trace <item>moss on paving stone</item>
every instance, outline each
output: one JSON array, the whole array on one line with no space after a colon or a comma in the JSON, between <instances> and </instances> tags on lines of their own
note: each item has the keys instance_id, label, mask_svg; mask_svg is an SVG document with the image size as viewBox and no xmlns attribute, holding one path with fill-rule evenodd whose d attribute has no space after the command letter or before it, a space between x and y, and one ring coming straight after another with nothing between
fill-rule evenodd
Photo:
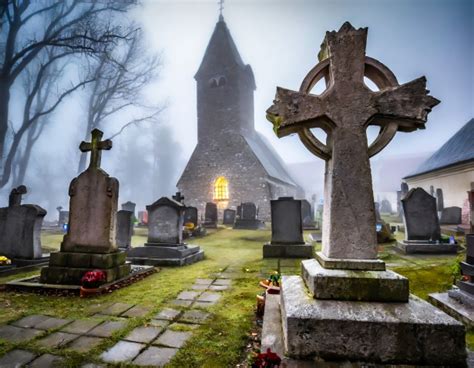
<instances>
[{"instance_id":1,"label":"moss on paving stone","mask_svg":"<svg viewBox=\"0 0 474 368\"><path fill-rule=\"evenodd\" d=\"M43 336L29 342L15 344L0 340L0 356L14 348L24 349L40 353L60 355L66 358L66 367L77 367L86 362L100 363L99 355L114 345L136 327L149 325L151 318L174 300L181 291L189 291L197 278L232 277L232 287L222 293L220 301L206 310L212 314L204 324L194 331L193 335L170 362L169 367L223 367L234 366L241 361L254 316L256 297L263 289L258 286L258 280L267 277L276 270L282 271L286 274L300 274L299 260L262 260L262 245L271 238L270 231L233 230L220 228L210 231L208 236L197 239L190 239L188 243L199 245L204 249L206 256L205 260L189 266L178 268L163 267L160 272L141 281L107 295L86 299L75 297L57 297L15 292L0 293L0 324L11 322L31 314L46 314L61 318L76 319L91 318L95 307L98 311L115 302L134 304L150 308L150 313L144 317L128 319L127 326L87 353L79 353L63 349L39 348L33 343ZM443 256L408 256L397 253L390 244L381 247L381 256L386 262L395 266L390 268L409 278L411 292L425 299L429 293L449 289L453 282L454 264L463 257ZM63 235L44 233L42 237L43 245L50 249L58 249ZM146 240L146 229L137 229L132 241L133 246L143 245ZM0 283L35 274L31 272L0 279ZM468 345L474 350L474 332L469 332L467 338ZM130 367L134 365L124 363L110 366L121 367ZM113 317L106 317L107 320L121 320ZM313 231L305 232L305 238Z\"/></svg>"}]
</instances>

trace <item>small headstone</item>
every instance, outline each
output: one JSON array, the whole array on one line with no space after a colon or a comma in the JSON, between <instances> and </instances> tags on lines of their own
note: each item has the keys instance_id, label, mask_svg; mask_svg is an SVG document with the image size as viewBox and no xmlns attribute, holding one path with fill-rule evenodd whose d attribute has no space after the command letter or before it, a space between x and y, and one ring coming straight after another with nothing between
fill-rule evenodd
<instances>
[{"instance_id":1,"label":"small headstone","mask_svg":"<svg viewBox=\"0 0 474 368\"><path fill-rule=\"evenodd\" d=\"M215 228L217 227L218 215L217 205L216 204L212 202L208 202L207 204L206 202L205 210L204 227L209 228Z\"/></svg>"},{"instance_id":2,"label":"small headstone","mask_svg":"<svg viewBox=\"0 0 474 368\"><path fill-rule=\"evenodd\" d=\"M435 195L434 187L432 184L430 187L430 195L433 196Z\"/></svg>"},{"instance_id":3,"label":"small headstone","mask_svg":"<svg viewBox=\"0 0 474 368\"><path fill-rule=\"evenodd\" d=\"M315 229L316 225L314 221L313 210L311 205L310 202L305 199L301 200L301 215L303 223L303 229Z\"/></svg>"},{"instance_id":4,"label":"small headstone","mask_svg":"<svg viewBox=\"0 0 474 368\"><path fill-rule=\"evenodd\" d=\"M436 191L437 209L438 213L439 212L443 211L444 207L444 202L443 191L441 188L437 188Z\"/></svg>"},{"instance_id":5,"label":"small headstone","mask_svg":"<svg viewBox=\"0 0 474 368\"><path fill-rule=\"evenodd\" d=\"M63 229L65 225L69 223L69 211L61 211L59 212L59 216L58 227L59 227Z\"/></svg>"},{"instance_id":6,"label":"small headstone","mask_svg":"<svg viewBox=\"0 0 474 368\"><path fill-rule=\"evenodd\" d=\"M251 202L248 202L241 204L241 209L242 213L241 215L241 219L248 220L255 220L257 217L257 208L255 204Z\"/></svg>"},{"instance_id":7,"label":"small headstone","mask_svg":"<svg viewBox=\"0 0 474 368\"><path fill-rule=\"evenodd\" d=\"M9 198L9 207L0 208L0 254L11 259L33 260L37 260L42 259L41 241L40 234L42 224L46 211L42 208L36 205L29 204L21 205L22 197L27 191L25 186L21 185L11 191Z\"/></svg>"},{"instance_id":8,"label":"small headstone","mask_svg":"<svg viewBox=\"0 0 474 368\"><path fill-rule=\"evenodd\" d=\"M131 246L131 240L133 233L133 212L126 210L121 210L117 212L117 225L116 238L117 246L121 249L129 249Z\"/></svg>"},{"instance_id":9,"label":"small headstone","mask_svg":"<svg viewBox=\"0 0 474 368\"><path fill-rule=\"evenodd\" d=\"M226 225L233 225L235 222L236 214L236 210L232 209L225 209L223 215L223 224Z\"/></svg>"},{"instance_id":10,"label":"small headstone","mask_svg":"<svg viewBox=\"0 0 474 368\"><path fill-rule=\"evenodd\" d=\"M252 202L241 203L239 207L240 212L237 216L237 218L233 228L236 229L247 229L252 230L263 228L264 224L258 218L258 211L256 205Z\"/></svg>"},{"instance_id":11,"label":"small headstone","mask_svg":"<svg viewBox=\"0 0 474 368\"><path fill-rule=\"evenodd\" d=\"M184 211L184 224L188 223L192 223L196 228L198 225L198 210L196 207L188 206L187 206Z\"/></svg>"},{"instance_id":12,"label":"small headstone","mask_svg":"<svg viewBox=\"0 0 474 368\"><path fill-rule=\"evenodd\" d=\"M462 209L459 207L452 206L454 207L447 207L442 210L441 214L440 223L443 224L448 224L457 225L462 223Z\"/></svg>"},{"instance_id":13,"label":"small headstone","mask_svg":"<svg viewBox=\"0 0 474 368\"><path fill-rule=\"evenodd\" d=\"M127 211L132 212L133 216L135 214L136 204L136 203L129 201L127 201L121 205L121 209Z\"/></svg>"}]
</instances>

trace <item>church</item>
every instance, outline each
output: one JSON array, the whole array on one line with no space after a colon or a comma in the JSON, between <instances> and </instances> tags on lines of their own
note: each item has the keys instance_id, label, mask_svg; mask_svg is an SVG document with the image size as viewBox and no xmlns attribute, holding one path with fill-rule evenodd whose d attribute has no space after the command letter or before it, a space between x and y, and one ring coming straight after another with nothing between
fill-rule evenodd
<instances>
[{"instance_id":1,"label":"church","mask_svg":"<svg viewBox=\"0 0 474 368\"><path fill-rule=\"evenodd\" d=\"M304 197L304 192L290 175L284 163L278 155L254 127L254 92L256 88L254 76L250 65L244 64L222 15L220 15L195 78L197 85L197 106L198 142L177 184L179 191L184 195L186 205L196 207L203 215L206 202L213 202L217 204L220 218L225 208L236 208L242 202L253 202L257 205L260 219L270 221L270 200L283 196Z\"/></svg>"}]
</instances>

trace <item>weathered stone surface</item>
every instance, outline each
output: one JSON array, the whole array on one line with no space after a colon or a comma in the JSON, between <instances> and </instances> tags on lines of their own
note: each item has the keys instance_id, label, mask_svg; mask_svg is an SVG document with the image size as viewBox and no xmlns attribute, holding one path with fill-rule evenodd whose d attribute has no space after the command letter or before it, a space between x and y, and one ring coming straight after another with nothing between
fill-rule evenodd
<instances>
[{"instance_id":1,"label":"weathered stone surface","mask_svg":"<svg viewBox=\"0 0 474 368\"><path fill-rule=\"evenodd\" d=\"M157 314L154 318L158 320L164 320L171 321L177 318L181 311L169 308L165 308Z\"/></svg>"},{"instance_id":2,"label":"weathered stone surface","mask_svg":"<svg viewBox=\"0 0 474 368\"><path fill-rule=\"evenodd\" d=\"M200 327L200 325L186 322L187 323L174 322L176 323L172 323L168 328L169 330L174 331L191 331Z\"/></svg>"},{"instance_id":3,"label":"weathered stone surface","mask_svg":"<svg viewBox=\"0 0 474 368\"><path fill-rule=\"evenodd\" d=\"M178 348L182 347L191 336L192 334L191 332L187 332L175 331L167 330L153 343L170 347Z\"/></svg>"},{"instance_id":4,"label":"weathered stone surface","mask_svg":"<svg viewBox=\"0 0 474 368\"><path fill-rule=\"evenodd\" d=\"M232 225L235 223L236 215L236 210L232 209L225 209L223 213L223 224L226 225Z\"/></svg>"},{"instance_id":5,"label":"weathered stone surface","mask_svg":"<svg viewBox=\"0 0 474 368\"><path fill-rule=\"evenodd\" d=\"M198 211L196 207L188 206L186 206L184 212L184 224L188 223L192 223L194 226L195 228L198 224Z\"/></svg>"},{"instance_id":6,"label":"weathered stone surface","mask_svg":"<svg viewBox=\"0 0 474 368\"><path fill-rule=\"evenodd\" d=\"M28 365L28 368L50 368L61 367L62 363L64 362L64 358L56 355L48 354L43 354Z\"/></svg>"},{"instance_id":7,"label":"weathered stone surface","mask_svg":"<svg viewBox=\"0 0 474 368\"><path fill-rule=\"evenodd\" d=\"M290 357L304 357L316 355L327 360L347 359L354 361L368 361L388 364L463 365L466 359L464 327L454 319L419 298L411 296L408 303L386 303L319 300L311 298L307 293L302 279L297 276L282 276L281 293L282 313L285 347ZM382 337L384 344L379 343Z\"/></svg>"},{"instance_id":8,"label":"weathered stone surface","mask_svg":"<svg viewBox=\"0 0 474 368\"><path fill-rule=\"evenodd\" d=\"M0 358L0 367L5 368L17 368L32 361L35 357L37 355L29 351L19 349L15 349L7 353L7 354Z\"/></svg>"},{"instance_id":9,"label":"weathered stone surface","mask_svg":"<svg viewBox=\"0 0 474 368\"><path fill-rule=\"evenodd\" d=\"M174 356L177 353L178 349L171 348L157 347L152 346L147 349L138 356L132 363L139 366L151 366L162 367L168 363Z\"/></svg>"},{"instance_id":10,"label":"weathered stone surface","mask_svg":"<svg viewBox=\"0 0 474 368\"><path fill-rule=\"evenodd\" d=\"M44 331L34 329L30 328L22 328L14 326L6 325L0 327L0 338L12 342L24 342L30 340L43 333Z\"/></svg>"},{"instance_id":11,"label":"weathered stone surface","mask_svg":"<svg viewBox=\"0 0 474 368\"><path fill-rule=\"evenodd\" d=\"M282 197L277 200L271 200L271 223L272 233L271 244L292 244L290 245L304 244L303 233L303 226L301 213L302 213L300 200L296 200L291 197Z\"/></svg>"},{"instance_id":12,"label":"weathered stone surface","mask_svg":"<svg viewBox=\"0 0 474 368\"><path fill-rule=\"evenodd\" d=\"M133 360L140 352L147 345L124 341L119 341L119 342L100 356L102 360L109 363L113 363L128 362Z\"/></svg>"},{"instance_id":13,"label":"weathered stone surface","mask_svg":"<svg viewBox=\"0 0 474 368\"><path fill-rule=\"evenodd\" d=\"M197 310L189 310L188 312L187 310L179 320L181 322L198 323L202 323L209 318L210 314L208 313Z\"/></svg>"},{"instance_id":14,"label":"weathered stone surface","mask_svg":"<svg viewBox=\"0 0 474 368\"><path fill-rule=\"evenodd\" d=\"M314 249L311 244L274 244L268 243L263 245L263 258L312 258Z\"/></svg>"},{"instance_id":15,"label":"weathered stone surface","mask_svg":"<svg viewBox=\"0 0 474 368\"><path fill-rule=\"evenodd\" d=\"M81 336L75 340L70 344L68 345L67 349L75 351L81 353L85 353L95 348L101 344L104 340L103 338L97 337L85 336Z\"/></svg>"},{"instance_id":16,"label":"weathered stone surface","mask_svg":"<svg viewBox=\"0 0 474 368\"><path fill-rule=\"evenodd\" d=\"M446 313L455 318L464 324L469 328L474 329L474 307L467 304L461 302L449 296L448 292L445 293L435 293L429 294L429 301L434 305L442 310Z\"/></svg>"},{"instance_id":17,"label":"weathered stone surface","mask_svg":"<svg viewBox=\"0 0 474 368\"><path fill-rule=\"evenodd\" d=\"M458 250L458 246L455 244L443 243L424 241L410 241L404 240L396 243L396 247L402 252L406 254L456 254Z\"/></svg>"},{"instance_id":18,"label":"weathered stone surface","mask_svg":"<svg viewBox=\"0 0 474 368\"><path fill-rule=\"evenodd\" d=\"M216 285L223 285L230 286L232 284L232 280L230 279L222 278L218 278L211 284Z\"/></svg>"},{"instance_id":19,"label":"weathered stone surface","mask_svg":"<svg viewBox=\"0 0 474 368\"><path fill-rule=\"evenodd\" d=\"M137 327L128 334L124 339L130 341L142 343L149 343L155 339L162 331L164 329L157 327Z\"/></svg>"},{"instance_id":20,"label":"weathered stone surface","mask_svg":"<svg viewBox=\"0 0 474 368\"><path fill-rule=\"evenodd\" d=\"M127 249L131 247L131 240L133 233L133 212L128 211L124 210L117 211L117 220L116 239L117 247L123 249Z\"/></svg>"},{"instance_id":21,"label":"weathered stone surface","mask_svg":"<svg viewBox=\"0 0 474 368\"><path fill-rule=\"evenodd\" d=\"M451 224L455 225L463 223L462 222L462 209L459 207L454 207L447 207L443 209L441 213L440 224Z\"/></svg>"},{"instance_id":22,"label":"weathered stone surface","mask_svg":"<svg viewBox=\"0 0 474 368\"><path fill-rule=\"evenodd\" d=\"M87 335L99 337L108 337L112 336L113 333L120 330L125 327L126 323L127 322L121 321L107 321L88 332Z\"/></svg>"},{"instance_id":23,"label":"weathered stone surface","mask_svg":"<svg viewBox=\"0 0 474 368\"><path fill-rule=\"evenodd\" d=\"M436 199L421 188L412 188L402 200L402 204L404 213L405 233L405 240L415 240L436 241L440 240L440 229L436 206Z\"/></svg>"},{"instance_id":24,"label":"weathered stone surface","mask_svg":"<svg viewBox=\"0 0 474 368\"><path fill-rule=\"evenodd\" d=\"M178 300L194 300L201 294L200 292L190 291L182 291L177 297Z\"/></svg>"},{"instance_id":25,"label":"weathered stone surface","mask_svg":"<svg viewBox=\"0 0 474 368\"><path fill-rule=\"evenodd\" d=\"M209 284L213 283L213 279L196 279L195 282L195 284L206 285L211 285Z\"/></svg>"},{"instance_id":26,"label":"weathered stone surface","mask_svg":"<svg viewBox=\"0 0 474 368\"><path fill-rule=\"evenodd\" d=\"M221 285L210 285L209 288L210 291L224 291L229 289L229 286ZM201 284L200 286L202 286Z\"/></svg>"},{"instance_id":27,"label":"weathered stone surface","mask_svg":"<svg viewBox=\"0 0 474 368\"><path fill-rule=\"evenodd\" d=\"M427 94L425 77L399 86L395 77L383 64L365 56L367 28L355 30L349 23L345 23L338 32L327 32L320 55L320 64L311 71L303 82L299 93L278 87L274 105L267 110L267 117L274 125L275 132L280 137L296 133L310 151L326 161L322 252L329 258L374 259L377 255L375 224L374 201L369 158L382 150L398 131L411 131L424 127L428 112L440 102ZM316 95L310 93L315 84L326 75L332 80L324 94ZM368 148L366 127L371 124L383 126L378 137ZM331 138L329 144L322 143L311 133L310 128L323 128ZM364 85L364 75L374 80L381 90L374 93Z\"/></svg>"},{"instance_id":28,"label":"weathered stone surface","mask_svg":"<svg viewBox=\"0 0 474 368\"><path fill-rule=\"evenodd\" d=\"M194 290L205 290L209 288L209 285L206 285L199 284L195 285L192 285L191 289Z\"/></svg>"},{"instance_id":29,"label":"weathered stone surface","mask_svg":"<svg viewBox=\"0 0 474 368\"><path fill-rule=\"evenodd\" d=\"M19 327L28 328L32 328L41 323L51 318L50 316L40 315L31 315L29 316L23 317L23 318L19 320L12 323L12 325Z\"/></svg>"},{"instance_id":30,"label":"weathered stone surface","mask_svg":"<svg viewBox=\"0 0 474 368\"><path fill-rule=\"evenodd\" d=\"M169 244L182 244L182 231L184 210L185 206L179 202L166 197L162 197L151 205L147 206L147 210L149 215L148 220L148 226L149 230L148 235L148 243Z\"/></svg>"},{"instance_id":31,"label":"weathered stone surface","mask_svg":"<svg viewBox=\"0 0 474 368\"><path fill-rule=\"evenodd\" d=\"M61 331L62 332L77 334L84 334L88 332L101 323L101 321L93 320L77 320L72 323L62 328Z\"/></svg>"},{"instance_id":32,"label":"weathered stone surface","mask_svg":"<svg viewBox=\"0 0 474 368\"><path fill-rule=\"evenodd\" d=\"M205 292L201 294L197 300L197 301L201 302L216 303L221 297L221 295L217 293L207 292Z\"/></svg>"},{"instance_id":33,"label":"weathered stone surface","mask_svg":"<svg viewBox=\"0 0 474 368\"><path fill-rule=\"evenodd\" d=\"M170 323L171 322L167 320L163 320L153 319L148 323L150 326L159 327L163 327L163 328L167 327Z\"/></svg>"},{"instance_id":34,"label":"weathered stone surface","mask_svg":"<svg viewBox=\"0 0 474 368\"><path fill-rule=\"evenodd\" d=\"M217 227L218 215L217 206L215 203L211 202L207 202L205 206L205 208L204 227L209 228L215 228Z\"/></svg>"},{"instance_id":35,"label":"weathered stone surface","mask_svg":"<svg viewBox=\"0 0 474 368\"><path fill-rule=\"evenodd\" d=\"M114 316L118 316L125 312L129 310L133 307L133 304L123 303L117 302L119 303L115 303L108 307L104 310L99 313L101 314Z\"/></svg>"},{"instance_id":36,"label":"weathered stone surface","mask_svg":"<svg viewBox=\"0 0 474 368\"><path fill-rule=\"evenodd\" d=\"M78 335L60 332L56 332L54 333L49 335L37 341L36 344L46 348L55 348L64 346L73 340L79 337Z\"/></svg>"},{"instance_id":37,"label":"weathered stone surface","mask_svg":"<svg viewBox=\"0 0 474 368\"><path fill-rule=\"evenodd\" d=\"M408 279L391 271L359 271L332 269L323 268L315 259L311 259L302 261L302 276L310 292L318 299L365 301L394 302L407 302L409 297L409 286Z\"/></svg>"},{"instance_id":38,"label":"weathered stone surface","mask_svg":"<svg viewBox=\"0 0 474 368\"><path fill-rule=\"evenodd\" d=\"M280 295L275 295L267 294L265 301L265 313L264 311L265 318L263 322L261 340L261 351L265 353L269 347L272 351L276 353L282 358L285 354L282 330L280 308Z\"/></svg>"},{"instance_id":39,"label":"weathered stone surface","mask_svg":"<svg viewBox=\"0 0 474 368\"><path fill-rule=\"evenodd\" d=\"M73 320L66 319L54 318L52 317L35 325L36 330L37 329L46 330L53 329L57 329L71 322Z\"/></svg>"},{"instance_id":40,"label":"weathered stone surface","mask_svg":"<svg viewBox=\"0 0 474 368\"><path fill-rule=\"evenodd\" d=\"M135 305L135 306L125 312L121 314L122 317L126 317L130 318L137 317L143 317L147 315L151 310L151 308L138 305Z\"/></svg>"},{"instance_id":41,"label":"weathered stone surface","mask_svg":"<svg viewBox=\"0 0 474 368\"><path fill-rule=\"evenodd\" d=\"M192 305L193 301L191 300L187 300L175 299L177 300L173 300L172 303L174 305L184 307L190 307Z\"/></svg>"},{"instance_id":42,"label":"weathered stone surface","mask_svg":"<svg viewBox=\"0 0 474 368\"><path fill-rule=\"evenodd\" d=\"M358 270L362 270L383 271L386 269L384 261L377 259L363 260L355 259L351 259L343 258L345 259L330 258L326 257L322 252L316 252L316 258L321 265L325 268L330 269L337 269Z\"/></svg>"}]
</instances>

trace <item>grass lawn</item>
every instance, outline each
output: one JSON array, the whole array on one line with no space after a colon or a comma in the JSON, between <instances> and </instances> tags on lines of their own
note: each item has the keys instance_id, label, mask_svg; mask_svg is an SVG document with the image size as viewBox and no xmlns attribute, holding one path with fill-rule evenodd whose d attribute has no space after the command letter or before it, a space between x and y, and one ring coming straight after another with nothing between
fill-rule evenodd
<instances>
[{"instance_id":1,"label":"grass lawn","mask_svg":"<svg viewBox=\"0 0 474 368\"><path fill-rule=\"evenodd\" d=\"M299 260L262 260L262 244L270 239L270 231L250 231L225 229L221 228L200 239L195 239L190 243L199 244L205 251L206 259L196 264L180 268L164 268L159 272L137 283L104 296L88 299L82 299L75 297L55 297L13 292L0 293L0 325L18 319L23 316L33 314L45 314L66 318L87 318L94 309L101 308L104 304L117 301L144 305L152 308L149 317L168 305L181 291L188 290L196 278L206 278L225 269L230 270L235 276L232 287L217 304L210 309L212 316L209 322L193 332L193 338L182 348L171 362L169 367L232 367L242 360L242 356L253 321L256 296L261 290L258 286L258 280L269 275L273 271L278 269L283 274L299 274ZM426 299L428 293L445 290L451 287L457 258L450 256L409 257L398 255L390 245L382 246L380 254L390 268L410 278L411 292ZM112 345L136 326L146 324L147 318L138 318L133 320L128 330L105 340L103 344L89 354L81 354L60 350L53 352L67 357L69 366L78 366L81 362L97 361L101 351ZM43 234L42 240L44 247L49 250L58 249L62 234ZM13 345L5 341L0 341L0 355L16 347L20 347L43 352L48 351L43 348L37 348L31 343ZM146 231L138 228L132 242L134 246L142 245L146 240ZM467 334L470 348L474 350L474 333ZM24 277L26 273L5 278L0 278L0 284L10 279ZM122 367L127 365L116 365Z\"/></svg>"}]
</instances>

